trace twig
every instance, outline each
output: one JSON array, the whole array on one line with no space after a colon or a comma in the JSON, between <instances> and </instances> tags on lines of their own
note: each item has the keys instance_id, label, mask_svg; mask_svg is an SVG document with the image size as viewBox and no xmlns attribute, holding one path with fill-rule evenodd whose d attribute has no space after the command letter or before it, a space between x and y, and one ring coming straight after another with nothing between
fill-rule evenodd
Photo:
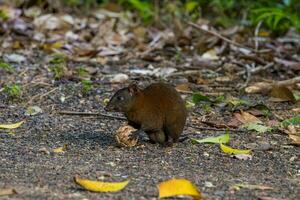
<instances>
[{"instance_id":1,"label":"twig","mask_svg":"<svg viewBox=\"0 0 300 200\"><path fill-rule=\"evenodd\" d=\"M262 20L260 21L259 22L256 27L255 30L255 34L254 32L255 36L255 40L254 38L255 42L255 51L258 51L259 43L258 44L259 40L258 42L257 37L259 33L259 31L263 21Z\"/></svg>"},{"instance_id":2,"label":"twig","mask_svg":"<svg viewBox=\"0 0 300 200\"><path fill-rule=\"evenodd\" d=\"M115 116L105 114L101 113L84 112L70 111L61 111L57 112L60 114L71 115L82 115L87 116L91 115L104 117L109 118L111 118L119 120L126 120L126 118L125 117ZM240 132L245 132L244 130L236 129L230 129L232 128L224 129L215 128L205 127L200 127L189 124L187 124L187 128L188 127L200 130L205 130L222 131Z\"/></svg>"},{"instance_id":3,"label":"twig","mask_svg":"<svg viewBox=\"0 0 300 200\"><path fill-rule=\"evenodd\" d=\"M185 70L187 71L176 72L169 75L168 77L180 76L185 75L191 75L198 74L201 72L198 70Z\"/></svg>"},{"instance_id":4,"label":"twig","mask_svg":"<svg viewBox=\"0 0 300 200\"><path fill-rule=\"evenodd\" d=\"M247 49L251 51L255 51L254 50L241 44L240 44L229 39L216 32L203 28L200 26L194 23L190 22L185 22L189 25L197 29L210 34L215 36L235 46L240 47Z\"/></svg>"},{"instance_id":5,"label":"twig","mask_svg":"<svg viewBox=\"0 0 300 200\"><path fill-rule=\"evenodd\" d=\"M275 81L270 83L264 82L260 82L246 88L246 92L249 93L266 93L271 91L274 86L287 86L296 85L294 84L300 83L300 76L294 78L282 81Z\"/></svg>"},{"instance_id":6,"label":"twig","mask_svg":"<svg viewBox=\"0 0 300 200\"><path fill-rule=\"evenodd\" d=\"M242 89L248 86L249 83L251 79L251 75L256 74L262 71L264 71L269 68L273 66L275 64L272 62L270 63L269 63L264 66L263 66L252 68L247 64L243 66L246 68L245 71L240 71L242 72L237 73L237 75L242 75L246 74L246 80L244 84L239 88Z\"/></svg>"},{"instance_id":7,"label":"twig","mask_svg":"<svg viewBox=\"0 0 300 200\"><path fill-rule=\"evenodd\" d=\"M27 105L31 104L33 101L34 100L39 97L40 100L44 97L48 95L58 89L57 87L55 88L54 88L51 90L43 94L38 94L32 97L27 103Z\"/></svg>"},{"instance_id":8,"label":"twig","mask_svg":"<svg viewBox=\"0 0 300 200\"><path fill-rule=\"evenodd\" d=\"M268 63L261 58L257 56L259 55L255 54L250 54L248 55L241 55L240 58L253 61L257 63L258 64L262 65L266 65Z\"/></svg>"},{"instance_id":9,"label":"twig","mask_svg":"<svg viewBox=\"0 0 300 200\"><path fill-rule=\"evenodd\" d=\"M125 117L115 116L105 114L101 113L84 112L71 111L60 111L57 113L67 115L80 115L91 116L89 115L99 116L103 117L116 119L121 120L126 120L126 118Z\"/></svg>"},{"instance_id":10,"label":"twig","mask_svg":"<svg viewBox=\"0 0 300 200\"><path fill-rule=\"evenodd\" d=\"M230 129L232 128L224 129L217 128L207 127L200 127L189 124L187 124L187 127L193 128L199 130L206 130L219 131L223 131L238 132L246 132L245 130L237 129Z\"/></svg>"},{"instance_id":11,"label":"twig","mask_svg":"<svg viewBox=\"0 0 300 200\"><path fill-rule=\"evenodd\" d=\"M300 76L299 76L295 77L295 78L282 81L278 81L276 84L280 86L287 86L294 85L298 83L300 83Z\"/></svg>"}]
</instances>

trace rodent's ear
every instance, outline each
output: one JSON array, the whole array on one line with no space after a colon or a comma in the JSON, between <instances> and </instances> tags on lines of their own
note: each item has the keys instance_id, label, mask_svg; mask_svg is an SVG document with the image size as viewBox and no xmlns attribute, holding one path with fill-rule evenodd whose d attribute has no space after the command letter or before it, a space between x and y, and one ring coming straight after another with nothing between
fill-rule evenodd
<instances>
[{"instance_id":1,"label":"rodent's ear","mask_svg":"<svg viewBox=\"0 0 300 200\"><path fill-rule=\"evenodd\" d=\"M136 83L133 83L129 85L128 88L130 94L133 95L134 95L140 92L140 88L138 87Z\"/></svg>"}]
</instances>

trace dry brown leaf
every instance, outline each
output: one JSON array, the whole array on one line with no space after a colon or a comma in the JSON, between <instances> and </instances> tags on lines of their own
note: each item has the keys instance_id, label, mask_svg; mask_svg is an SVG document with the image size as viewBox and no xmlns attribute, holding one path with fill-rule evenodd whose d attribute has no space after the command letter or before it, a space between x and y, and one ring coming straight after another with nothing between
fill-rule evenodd
<instances>
[{"instance_id":1,"label":"dry brown leaf","mask_svg":"<svg viewBox=\"0 0 300 200\"><path fill-rule=\"evenodd\" d=\"M291 134L289 134L289 138L293 140L292 144L294 144L300 146L300 136Z\"/></svg>"},{"instance_id":2,"label":"dry brown leaf","mask_svg":"<svg viewBox=\"0 0 300 200\"><path fill-rule=\"evenodd\" d=\"M298 113L300 113L300 108L293 108L292 111Z\"/></svg>"},{"instance_id":3,"label":"dry brown leaf","mask_svg":"<svg viewBox=\"0 0 300 200\"><path fill-rule=\"evenodd\" d=\"M236 118L238 120L244 124L255 123L262 123L262 121L253 115L250 114L250 113L243 111L240 112L242 113L234 113L234 115Z\"/></svg>"},{"instance_id":4,"label":"dry brown leaf","mask_svg":"<svg viewBox=\"0 0 300 200\"><path fill-rule=\"evenodd\" d=\"M176 86L176 90L180 92L190 92L191 91L189 87L189 84L185 83L181 84L180 84Z\"/></svg>"},{"instance_id":5,"label":"dry brown leaf","mask_svg":"<svg viewBox=\"0 0 300 200\"><path fill-rule=\"evenodd\" d=\"M296 100L292 92L291 91L291 90L284 86L280 86L274 85L272 88L270 95L273 98L269 99L272 101L279 102L287 101L296 102Z\"/></svg>"},{"instance_id":6,"label":"dry brown leaf","mask_svg":"<svg viewBox=\"0 0 300 200\"><path fill-rule=\"evenodd\" d=\"M223 76L221 77L217 77L215 80L218 82L223 82L224 83L232 81L232 78L228 76Z\"/></svg>"},{"instance_id":7,"label":"dry brown leaf","mask_svg":"<svg viewBox=\"0 0 300 200\"><path fill-rule=\"evenodd\" d=\"M246 88L245 89L246 93L261 93L265 94L269 92L271 90L272 86L272 84L264 82L258 82L260 83L256 83L253 85L249 86Z\"/></svg>"},{"instance_id":8,"label":"dry brown leaf","mask_svg":"<svg viewBox=\"0 0 300 200\"><path fill-rule=\"evenodd\" d=\"M0 188L0 196L5 196L15 194L17 194L17 191L13 188Z\"/></svg>"}]
</instances>

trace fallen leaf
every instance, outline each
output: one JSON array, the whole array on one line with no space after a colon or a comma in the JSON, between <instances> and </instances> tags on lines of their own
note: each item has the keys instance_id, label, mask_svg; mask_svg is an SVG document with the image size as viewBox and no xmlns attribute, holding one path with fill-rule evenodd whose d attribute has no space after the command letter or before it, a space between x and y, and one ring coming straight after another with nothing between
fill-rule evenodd
<instances>
[{"instance_id":1,"label":"fallen leaf","mask_svg":"<svg viewBox=\"0 0 300 200\"><path fill-rule=\"evenodd\" d=\"M212 100L207 96L204 95L200 93L194 93L192 97L192 99L193 103L198 104L196 103L207 102L205 103L209 102L210 103L214 101Z\"/></svg>"},{"instance_id":2,"label":"fallen leaf","mask_svg":"<svg viewBox=\"0 0 300 200\"><path fill-rule=\"evenodd\" d=\"M73 17L69 15L57 16L52 15L54 14L46 14L35 18L33 22L34 25L40 30L51 30L66 29L70 28L73 22Z\"/></svg>"},{"instance_id":3,"label":"fallen leaf","mask_svg":"<svg viewBox=\"0 0 300 200\"><path fill-rule=\"evenodd\" d=\"M250 114L250 113L243 111L240 112L242 113L234 113L234 115L236 118L238 120L244 124L253 123L262 123L261 120L260 120L256 117L255 116Z\"/></svg>"},{"instance_id":4,"label":"fallen leaf","mask_svg":"<svg viewBox=\"0 0 300 200\"><path fill-rule=\"evenodd\" d=\"M246 101L247 100L240 99L233 97L228 98L226 101L229 105L230 104L234 107L235 107L243 105L250 105L250 102Z\"/></svg>"},{"instance_id":5,"label":"fallen leaf","mask_svg":"<svg viewBox=\"0 0 300 200\"><path fill-rule=\"evenodd\" d=\"M115 74L110 80L111 83L122 83L126 82L129 78L130 77L126 74L121 73L119 74Z\"/></svg>"},{"instance_id":6,"label":"fallen leaf","mask_svg":"<svg viewBox=\"0 0 300 200\"><path fill-rule=\"evenodd\" d=\"M264 82L258 82L260 83L255 83L254 85L248 86L246 89L245 87L245 92L248 93L268 93L272 88L272 84Z\"/></svg>"},{"instance_id":7,"label":"fallen leaf","mask_svg":"<svg viewBox=\"0 0 300 200\"><path fill-rule=\"evenodd\" d=\"M269 108L265 105L260 103L255 105L250 106L249 110L248 108L247 111L248 112L253 115L256 116L270 116L272 114L270 108Z\"/></svg>"},{"instance_id":8,"label":"fallen leaf","mask_svg":"<svg viewBox=\"0 0 300 200\"><path fill-rule=\"evenodd\" d=\"M228 133L226 134L225 134L215 137L211 137L203 139L196 139L192 138L191 140L196 143L218 143L216 144L223 143L228 143L230 139L230 137Z\"/></svg>"},{"instance_id":9,"label":"fallen leaf","mask_svg":"<svg viewBox=\"0 0 300 200\"><path fill-rule=\"evenodd\" d=\"M198 190L195 185L188 180L184 179L172 179L167 181L166 181L159 184L159 198L174 197L172 196L184 195L193 197L193 199L198 200L203 199L201 198L201 194Z\"/></svg>"},{"instance_id":10,"label":"fallen leaf","mask_svg":"<svg viewBox=\"0 0 300 200\"><path fill-rule=\"evenodd\" d=\"M281 122L281 125L285 127L289 125L293 125L300 124L300 114L299 114L294 117L292 117Z\"/></svg>"},{"instance_id":11,"label":"fallen leaf","mask_svg":"<svg viewBox=\"0 0 300 200\"><path fill-rule=\"evenodd\" d=\"M13 194L17 194L16 190L12 188L0 188L0 196L5 196Z\"/></svg>"},{"instance_id":12,"label":"fallen leaf","mask_svg":"<svg viewBox=\"0 0 300 200\"><path fill-rule=\"evenodd\" d=\"M13 54L15 53L11 54L4 55L4 60L8 62L19 63L25 62L26 61L26 57L20 54Z\"/></svg>"},{"instance_id":13,"label":"fallen leaf","mask_svg":"<svg viewBox=\"0 0 300 200\"><path fill-rule=\"evenodd\" d=\"M233 155L233 157L238 159L241 160L252 160L252 155L244 154L236 154L238 155Z\"/></svg>"},{"instance_id":14,"label":"fallen leaf","mask_svg":"<svg viewBox=\"0 0 300 200\"><path fill-rule=\"evenodd\" d=\"M66 143L63 147L59 147L52 150L54 153L64 153L68 148L67 144Z\"/></svg>"},{"instance_id":15,"label":"fallen leaf","mask_svg":"<svg viewBox=\"0 0 300 200\"><path fill-rule=\"evenodd\" d=\"M291 134L289 134L289 138L293 140L293 144L300 146L300 136Z\"/></svg>"},{"instance_id":16,"label":"fallen leaf","mask_svg":"<svg viewBox=\"0 0 300 200\"><path fill-rule=\"evenodd\" d=\"M244 127L248 130L254 130L260 133L264 133L269 131L273 129L272 128L256 123L247 123L249 124L245 124Z\"/></svg>"},{"instance_id":17,"label":"fallen leaf","mask_svg":"<svg viewBox=\"0 0 300 200\"><path fill-rule=\"evenodd\" d=\"M234 189L238 190L242 188L250 189L254 189L267 190L272 190L273 188L269 186L262 185L258 185L242 184L236 184L232 186Z\"/></svg>"},{"instance_id":18,"label":"fallen leaf","mask_svg":"<svg viewBox=\"0 0 300 200\"><path fill-rule=\"evenodd\" d=\"M274 60L278 63L282 64L283 65L287 68L294 69L292 70L299 71L300 69L300 62L297 62L288 60L280 59L275 57Z\"/></svg>"},{"instance_id":19,"label":"fallen leaf","mask_svg":"<svg viewBox=\"0 0 300 200\"><path fill-rule=\"evenodd\" d=\"M212 49L208 51L203 54L202 57L204 59L214 60L218 60L219 58L216 54L216 53L215 49Z\"/></svg>"},{"instance_id":20,"label":"fallen leaf","mask_svg":"<svg viewBox=\"0 0 300 200\"><path fill-rule=\"evenodd\" d=\"M224 153L228 154L232 154L236 155L241 154L250 154L252 150L251 149L245 150L241 150L232 148L227 146L223 144L220 144L220 147Z\"/></svg>"},{"instance_id":21,"label":"fallen leaf","mask_svg":"<svg viewBox=\"0 0 300 200\"><path fill-rule=\"evenodd\" d=\"M190 84L184 83L182 84L180 84L176 86L176 90L180 92L190 92L191 91L189 85Z\"/></svg>"},{"instance_id":22,"label":"fallen leaf","mask_svg":"<svg viewBox=\"0 0 300 200\"><path fill-rule=\"evenodd\" d=\"M95 181L87 179L82 179L78 177L74 177L74 179L75 183L81 186L85 189L94 192L116 192L121 190L125 188L129 182L127 179L127 181L119 182L107 182Z\"/></svg>"},{"instance_id":23,"label":"fallen leaf","mask_svg":"<svg viewBox=\"0 0 300 200\"><path fill-rule=\"evenodd\" d=\"M0 130L1 128L4 129L14 129L19 127L25 122L23 121L20 122L12 124L0 124Z\"/></svg>"},{"instance_id":24,"label":"fallen leaf","mask_svg":"<svg viewBox=\"0 0 300 200\"><path fill-rule=\"evenodd\" d=\"M277 102L282 102L287 101L296 102L296 100L293 94L290 89L284 86L280 86L274 85L272 88L270 95L272 98L269 100Z\"/></svg>"},{"instance_id":25,"label":"fallen leaf","mask_svg":"<svg viewBox=\"0 0 300 200\"><path fill-rule=\"evenodd\" d=\"M52 43L47 43L42 45L42 48L47 51L50 51L61 48L63 44L61 43L63 42L57 42L59 41Z\"/></svg>"},{"instance_id":26,"label":"fallen leaf","mask_svg":"<svg viewBox=\"0 0 300 200\"><path fill-rule=\"evenodd\" d=\"M165 78L171 75L178 70L176 68L168 67L164 67L162 68L155 68L153 71L153 75L157 77Z\"/></svg>"},{"instance_id":27,"label":"fallen leaf","mask_svg":"<svg viewBox=\"0 0 300 200\"><path fill-rule=\"evenodd\" d=\"M35 115L39 113L42 113L42 109L38 106L32 106L28 107L25 113L25 116L31 116Z\"/></svg>"}]
</instances>

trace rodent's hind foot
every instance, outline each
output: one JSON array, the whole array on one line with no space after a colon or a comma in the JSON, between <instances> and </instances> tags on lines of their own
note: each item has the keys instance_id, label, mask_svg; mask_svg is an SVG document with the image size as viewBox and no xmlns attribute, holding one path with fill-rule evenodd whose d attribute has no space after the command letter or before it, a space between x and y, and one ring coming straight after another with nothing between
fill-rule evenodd
<instances>
[{"instance_id":1,"label":"rodent's hind foot","mask_svg":"<svg viewBox=\"0 0 300 200\"><path fill-rule=\"evenodd\" d=\"M167 141L162 145L165 147L172 147L174 143L174 142L173 138L169 137Z\"/></svg>"}]
</instances>

